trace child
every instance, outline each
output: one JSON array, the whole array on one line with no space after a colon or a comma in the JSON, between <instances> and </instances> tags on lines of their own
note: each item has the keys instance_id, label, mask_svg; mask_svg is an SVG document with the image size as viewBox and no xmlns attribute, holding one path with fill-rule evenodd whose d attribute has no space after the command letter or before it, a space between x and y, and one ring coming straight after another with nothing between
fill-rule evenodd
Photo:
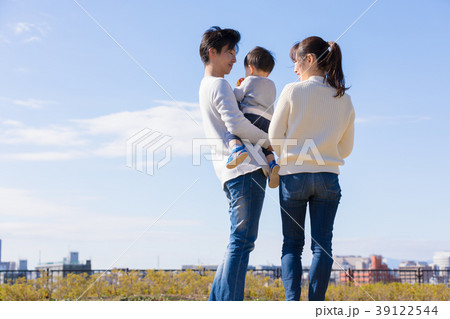
<instances>
[{"instance_id":1,"label":"child","mask_svg":"<svg viewBox=\"0 0 450 319\"><path fill-rule=\"evenodd\" d=\"M267 50L261 47L256 47L247 54L244 60L245 72L245 79L238 80L238 86L234 90L239 106L245 117L257 127L266 132L268 132L269 125L274 111L273 105L276 98L276 91L275 84L271 80L267 78L273 69L275 63L272 54ZM231 151L227 164L227 168L232 169L241 163L247 158L248 154L241 139L237 136L227 132L225 139ZM262 150L269 164L270 169L269 182L269 187L274 188L278 187L279 181L279 176L278 174L280 167L276 162L273 154L270 150L263 148Z\"/></svg>"}]
</instances>

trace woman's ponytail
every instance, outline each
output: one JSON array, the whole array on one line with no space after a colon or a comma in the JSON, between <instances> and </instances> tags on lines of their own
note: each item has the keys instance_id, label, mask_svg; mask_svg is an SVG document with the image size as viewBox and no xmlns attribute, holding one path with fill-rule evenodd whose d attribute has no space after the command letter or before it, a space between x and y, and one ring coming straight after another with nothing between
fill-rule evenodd
<instances>
[{"instance_id":1,"label":"woman's ponytail","mask_svg":"<svg viewBox=\"0 0 450 319\"><path fill-rule=\"evenodd\" d=\"M332 87L336 88L337 92L336 97L343 96L348 88L345 87L345 81L343 72L342 67L342 56L340 48L338 44L330 40L327 44L329 45L330 49L326 57L325 66L325 72L327 81Z\"/></svg>"}]
</instances>

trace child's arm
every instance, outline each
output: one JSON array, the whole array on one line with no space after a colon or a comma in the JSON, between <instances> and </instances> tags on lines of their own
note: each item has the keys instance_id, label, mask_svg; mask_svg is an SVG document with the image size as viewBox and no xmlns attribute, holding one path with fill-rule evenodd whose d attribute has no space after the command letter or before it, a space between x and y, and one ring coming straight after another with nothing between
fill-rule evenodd
<instances>
[{"instance_id":1,"label":"child's arm","mask_svg":"<svg viewBox=\"0 0 450 319\"><path fill-rule=\"evenodd\" d=\"M245 95L245 90L247 81L245 81L245 78L242 78L238 80L237 86L233 89L237 102L241 102L244 99Z\"/></svg>"}]
</instances>

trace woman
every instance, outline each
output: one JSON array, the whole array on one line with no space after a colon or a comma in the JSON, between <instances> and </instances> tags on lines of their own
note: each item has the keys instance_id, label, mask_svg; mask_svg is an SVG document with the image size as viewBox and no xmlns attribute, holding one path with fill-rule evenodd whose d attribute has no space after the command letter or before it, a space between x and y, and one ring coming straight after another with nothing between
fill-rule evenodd
<instances>
[{"instance_id":1,"label":"woman","mask_svg":"<svg viewBox=\"0 0 450 319\"><path fill-rule=\"evenodd\" d=\"M341 63L342 58L339 46L333 42L327 42L319 37L309 37L293 46L290 53L295 66L294 72L299 76L300 81L286 85L280 96L269 130L270 141L279 157L280 171L280 184L279 189L283 232L282 263L282 279L285 290L286 300L300 300L302 268L301 257L304 244L304 228L307 203L310 211L313 260L309 274L309 300L324 300L333 263L331 249L332 233L334 221L341 195L341 191L338 179L339 166L344 164L344 158L350 155L353 147L355 113L349 96L345 93L346 89Z\"/></svg>"}]
</instances>

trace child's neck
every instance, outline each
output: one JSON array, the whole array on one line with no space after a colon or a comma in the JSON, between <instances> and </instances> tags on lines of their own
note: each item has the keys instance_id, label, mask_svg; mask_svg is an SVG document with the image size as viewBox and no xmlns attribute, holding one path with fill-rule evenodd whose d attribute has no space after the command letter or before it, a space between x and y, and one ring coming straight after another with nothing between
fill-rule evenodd
<instances>
[{"instance_id":1,"label":"child's neck","mask_svg":"<svg viewBox=\"0 0 450 319\"><path fill-rule=\"evenodd\" d=\"M268 72L267 72L260 70L254 70L252 74L250 75L255 76L268 77L270 73Z\"/></svg>"}]
</instances>

